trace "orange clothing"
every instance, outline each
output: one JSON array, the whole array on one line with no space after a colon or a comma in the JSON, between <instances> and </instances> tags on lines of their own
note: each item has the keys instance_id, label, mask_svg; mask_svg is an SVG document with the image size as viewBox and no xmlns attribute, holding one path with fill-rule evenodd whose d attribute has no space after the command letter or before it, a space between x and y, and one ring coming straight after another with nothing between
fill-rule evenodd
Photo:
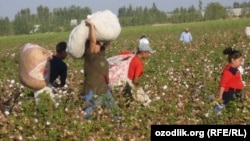
<instances>
[{"instance_id":1,"label":"orange clothing","mask_svg":"<svg viewBox=\"0 0 250 141\"><path fill-rule=\"evenodd\" d=\"M125 50L126 51L121 51L119 55L120 55L133 54L133 52Z\"/></svg>"},{"instance_id":2,"label":"orange clothing","mask_svg":"<svg viewBox=\"0 0 250 141\"><path fill-rule=\"evenodd\" d=\"M136 76L138 77L142 76L144 67L142 62L141 59L136 56L131 60L131 61L129 65L128 76L129 79L133 80Z\"/></svg>"}]
</instances>

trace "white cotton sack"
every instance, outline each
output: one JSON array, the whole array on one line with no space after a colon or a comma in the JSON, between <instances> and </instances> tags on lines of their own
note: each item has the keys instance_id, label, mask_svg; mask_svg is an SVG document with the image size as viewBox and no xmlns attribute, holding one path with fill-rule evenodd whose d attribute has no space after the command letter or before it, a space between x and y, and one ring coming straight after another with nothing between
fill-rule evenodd
<instances>
[{"instance_id":1,"label":"white cotton sack","mask_svg":"<svg viewBox=\"0 0 250 141\"><path fill-rule=\"evenodd\" d=\"M113 13L109 10L105 10L103 11L99 11L87 16L88 19L91 19L95 26L96 32L96 37L98 41L109 42L115 40L119 35L121 31L121 28L118 17ZM78 59L83 57L85 50L85 43L88 38L89 34L89 29L86 25L84 20L72 30L70 34L66 51L69 55L71 57L75 59Z\"/></svg>"},{"instance_id":2,"label":"white cotton sack","mask_svg":"<svg viewBox=\"0 0 250 141\"><path fill-rule=\"evenodd\" d=\"M40 45L29 43L28 43L24 45L21 50L19 64L19 77L20 81L23 85L35 90L38 90L43 88L49 84L50 74L50 63L49 61L52 57L52 52L49 51L44 48L39 46Z\"/></svg>"},{"instance_id":3,"label":"white cotton sack","mask_svg":"<svg viewBox=\"0 0 250 141\"><path fill-rule=\"evenodd\" d=\"M121 27L118 19L117 16L110 11L108 10L104 10L106 11L100 11L88 16L88 19L92 19L90 20L94 23L96 30L96 37L98 41L112 41L116 39L119 35L121 31Z\"/></svg>"},{"instance_id":4,"label":"white cotton sack","mask_svg":"<svg viewBox=\"0 0 250 141\"><path fill-rule=\"evenodd\" d=\"M87 26L86 27L85 22L84 20L71 31L67 45L66 51L69 56L75 59L82 58L83 55L85 51L85 43L88 38L89 30Z\"/></svg>"}]
</instances>

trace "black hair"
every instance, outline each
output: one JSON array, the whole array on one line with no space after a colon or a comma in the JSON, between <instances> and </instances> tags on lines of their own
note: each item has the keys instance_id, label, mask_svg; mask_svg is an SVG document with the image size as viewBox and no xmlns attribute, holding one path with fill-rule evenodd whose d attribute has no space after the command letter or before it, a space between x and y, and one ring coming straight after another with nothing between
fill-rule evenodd
<instances>
[{"instance_id":1,"label":"black hair","mask_svg":"<svg viewBox=\"0 0 250 141\"><path fill-rule=\"evenodd\" d=\"M57 42L56 48L56 52L59 53L60 53L66 50L67 44L67 43L63 41L58 43Z\"/></svg>"},{"instance_id":2,"label":"black hair","mask_svg":"<svg viewBox=\"0 0 250 141\"><path fill-rule=\"evenodd\" d=\"M145 38L146 38L146 35L142 35L140 38L140 39Z\"/></svg>"},{"instance_id":3,"label":"black hair","mask_svg":"<svg viewBox=\"0 0 250 141\"><path fill-rule=\"evenodd\" d=\"M241 52L237 50L235 50L230 47L229 47L225 49L224 48L223 53L224 55L228 55L228 62L231 62L232 59L237 59L243 56Z\"/></svg>"}]
</instances>

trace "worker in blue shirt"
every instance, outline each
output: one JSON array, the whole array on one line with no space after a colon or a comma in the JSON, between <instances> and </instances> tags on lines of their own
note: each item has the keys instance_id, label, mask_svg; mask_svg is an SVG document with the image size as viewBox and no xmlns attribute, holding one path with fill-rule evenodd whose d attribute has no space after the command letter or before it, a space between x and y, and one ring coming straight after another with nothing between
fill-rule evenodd
<instances>
[{"instance_id":1,"label":"worker in blue shirt","mask_svg":"<svg viewBox=\"0 0 250 141\"><path fill-rule=\"evenodd\" d=\"M180 40L181 41L184 43L190 43L192 40L192 36L190 32L189 33L189 28L187 28L181 33Z\"/></svg>"}]
</instances>

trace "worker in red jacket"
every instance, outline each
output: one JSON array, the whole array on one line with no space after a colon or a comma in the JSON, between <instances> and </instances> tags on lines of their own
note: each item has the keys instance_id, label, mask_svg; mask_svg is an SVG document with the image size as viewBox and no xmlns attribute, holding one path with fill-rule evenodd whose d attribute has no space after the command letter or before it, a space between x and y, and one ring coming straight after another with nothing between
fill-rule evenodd
<instances>
[{"instance_id":1,"label":"worker in red jacket","mask_svg":"<svg viewBox=\"0 0 250 141\"><path fill-rule=\"evenodd\" d=\"M223 100L223 102L226 106L228 103L229 102L235 100L235 98L239 99L241 101L242 99L241 92L244 87L241 74L239 70L238 69L240 65L241 65L243 60L243 56L241 52L237 50L233 50L231 47L227 48L223 51L223 54L228 55L228 63L224 69L222 73L220 84L219 97L220 100Z\"/></svg>"}]
</instances>

